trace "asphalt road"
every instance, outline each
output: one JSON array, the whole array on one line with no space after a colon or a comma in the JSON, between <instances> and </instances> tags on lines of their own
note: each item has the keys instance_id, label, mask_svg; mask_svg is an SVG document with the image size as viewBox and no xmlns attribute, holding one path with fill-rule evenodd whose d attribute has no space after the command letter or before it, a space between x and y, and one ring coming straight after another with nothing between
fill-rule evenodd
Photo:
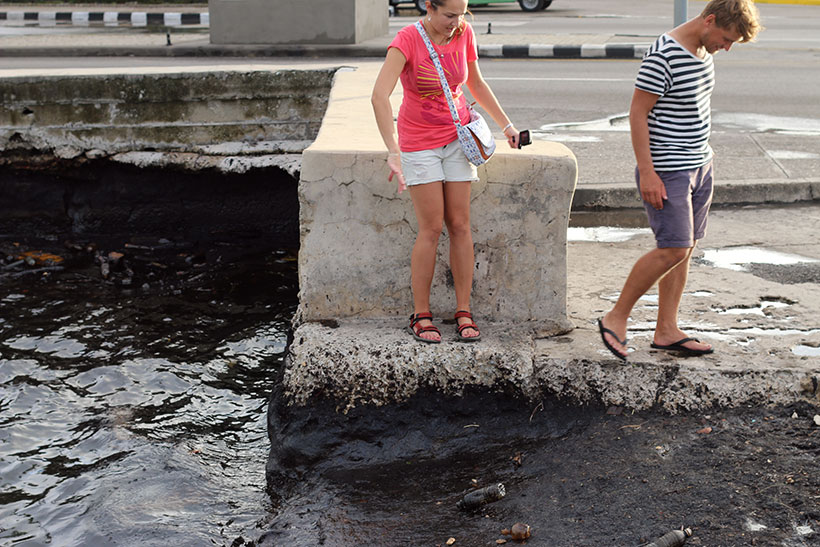
<instances>
[{"instance_id":1,"label":"asphalt road","mask_svg":"<svg viewBox=\"0 0 820 547\"><path fill-rule=\"evenodd\" d=\"M720 52L716 57L718 84L712 103L716 113L726 113L732 116L715 119L717 130L723 122L743 126L743 115L797 118L801 120L769 120L776 125L820 125L820 101L816 101L820 72L814 69L820 61L820 35L817 31L820 6L758 4L766 28L756 43L735 46L730 53ZM628 60L501 60L482 59L481 67L497 95L520 127L538 128L550 124L588 122L627 112L638 61ZM472 8L479 43L489 21L495 34L523 35L552 34L615 34L636 42L649 42L672 26L674 0L556 0L550 8L541 12L525 13L515 3ZM196 65L246 63L248 59L176 58L98 58L61 59L0 58L0 68L20 68ZM95 29L16 27L0 26L0 34L89 32ZM419 14L409 6L402 9L399 16L390 19L391 33L412 22ZM700 1L689 1L689 16L695 15L705 4ZM759 127L759 120L754 123L747 120L746 125ZM255 64L266 65L264 59L254 59ZM281 59L271 59L270 63L281 63ZM143 28L131 32L146 32Z\"/></svg>"},{"instance_id":2,"label":"asphalt road","mask_svg":"<svg viewBox=\"0 0 820 547\"><path fill-rule=\"evenodd\" d=\"M471 8L475 28L486 29L487 22L493 22L493 31L499 33L614 33L626 36L653 37L673 26L675 0L555 0L551 7L541 12L527 13L521 11L517 4L503 4ZM820 6L792 4L770 4L758 3L764 25L768 30L760 39L760 43L785 48L820 48L820 36L817 32L817 22L820 15ZM391 26L397 29L418 17L416 10L404 8L397 17L391 19ZM705 5L705 1L689 1L688 6L688 16L693 18Z\"/></svg>"}]
</instances>

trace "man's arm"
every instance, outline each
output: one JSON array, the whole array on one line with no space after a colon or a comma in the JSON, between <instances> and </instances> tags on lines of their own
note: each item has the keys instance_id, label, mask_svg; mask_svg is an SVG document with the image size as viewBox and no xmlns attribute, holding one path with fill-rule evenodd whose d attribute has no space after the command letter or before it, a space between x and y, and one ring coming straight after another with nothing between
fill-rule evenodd
<instances>
[{"instance_id":1,"label":"man's arm","mask_svg":"<svg viewBox=\"0 0 820 547\"><path fill-rule=\"evenodd\" d=\"M655 171L651 156L648 120L648 115L660 96L635 88L629 113L632 144L637 163L639 174L641 197L657 210L663 209L663 200L667 198L665 186Z\"/></svg>"}]
</instances>

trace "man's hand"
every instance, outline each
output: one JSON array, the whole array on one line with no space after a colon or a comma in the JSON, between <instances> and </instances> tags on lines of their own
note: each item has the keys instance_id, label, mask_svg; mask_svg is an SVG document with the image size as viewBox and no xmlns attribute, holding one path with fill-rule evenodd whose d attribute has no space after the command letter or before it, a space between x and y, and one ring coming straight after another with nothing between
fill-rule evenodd
<instances>
[{"instance_id":1,"label":"man's hand","mask_svg":"<svg viewBox=\"0 0 820 547\"><path fill-rule=\"evenodd\" d=\"M663 200L668 198L665 186L660 178L654 170L647 173L639 173L640 188L642 199L648 203L657 210L663 209Z\"/></svg>"}]
</instances>

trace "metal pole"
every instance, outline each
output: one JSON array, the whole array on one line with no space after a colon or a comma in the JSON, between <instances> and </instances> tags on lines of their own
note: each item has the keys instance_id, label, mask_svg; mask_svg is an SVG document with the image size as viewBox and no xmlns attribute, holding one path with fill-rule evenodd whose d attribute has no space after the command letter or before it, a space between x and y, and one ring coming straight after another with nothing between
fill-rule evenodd
<instances>
[{"instance_id":1,"label":"metal pole","mask_svg":"<svg viewBox=\"0 0 820 547\"><path fill-rule=\"evenodd\" d=\"M681 24L688 20L687 13L687 0L675 0L674 11L674 26L676 27Z\"/></svg>"}]
</instances>

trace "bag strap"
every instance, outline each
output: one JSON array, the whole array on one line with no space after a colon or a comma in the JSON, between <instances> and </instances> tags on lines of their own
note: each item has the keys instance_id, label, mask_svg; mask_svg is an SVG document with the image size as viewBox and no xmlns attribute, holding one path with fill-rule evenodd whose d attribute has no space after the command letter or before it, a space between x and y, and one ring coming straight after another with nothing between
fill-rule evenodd
<instances>
[{"instance_id":1,"label":"bag strap","mask_svg":"<svg viewBox=\"0 0 820 547\"><path fill-rule=\"evenodd\" d=\"M438 53L435 50L425 30L421 21L416 21L415 27L421 36L426 46L431 59L438 73L443 91L447 100L450 111L454 122L457 127L461 127L462 125L456 109L454 103L451 90L441 65Z\"/></svg>"}]
</instances>

